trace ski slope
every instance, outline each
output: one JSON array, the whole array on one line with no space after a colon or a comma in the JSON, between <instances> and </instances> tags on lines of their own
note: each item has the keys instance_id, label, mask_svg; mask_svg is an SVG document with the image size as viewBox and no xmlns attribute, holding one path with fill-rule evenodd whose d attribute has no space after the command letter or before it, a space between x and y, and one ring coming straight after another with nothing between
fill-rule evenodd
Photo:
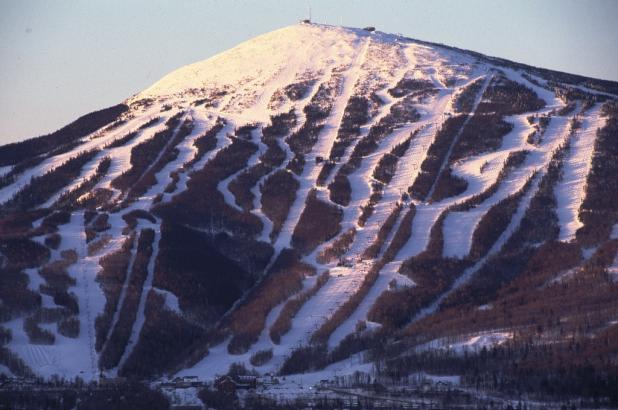
<instances>
[{"instance_id":1,"label":"ski slope","mask_svg":"<svg viewBox=\"0 0 618 410\"><path fill-rule=\"evenodd\" d=\"M608 123L599 100L585 110L580 100L572 112L553 86L536 74L458 50L384 33L315 24L296 24L257 37L213 57L178 69L126 101L130 109L119 126L101 129L78 140L72 150L48 157L22 171L0 188L0 206L18 197L36 180L84 151L99 150L69 182L30 210L64 210L70 214L69 221L57 224L60 247L50 250L49 263L60 260L62 251L75 250L79 259L66 270L75 283L69 287L79 306L80 333L75 339L62 336L54 323L39 324L56 338L50 345L33 344L23 328L29 313L18 314L0 325L12 331L12 339L6 346L35 374L48 378L55 374L92 380L121 375L124 366L140 344L142 331L147 323L147 298L151 291L164 297L166 311L179 320L219 334L201 348L202 354L169 370L173 373L208 380L225 373L233 363L241 363L262 373L276 373L297 349L312 345L316 331L332 320L338 320L324 345L332 353L348 336L361 334L356 327L363 322L368 333L383 326L367 319L383 292L409 289L421 285L402 273L402 264L426 251L438 226L443 237L438 257L451 260L469 259L475 236L483 218L505 200L521 193L515 212L483 256L470 261L443 293L433 295L432 301L409 318L414 322L435 314L448 296L469 282L492 257L498 254L518 229L557 152L567 146L560 178L552 189L561 242L574 242L582 223L580 214L593 164L597 131ZM165 233L162 227L176 222L172 216L157 214L157 206L174 204L182 195L195 193L199 172L220 161L241 137L257 148L242 164L223 164L237 167L216 182L214 191L222 197L221 221L199 220L183 227L210 236L238 234L224 225L229 215L255 218L261 224L257 234L233 239L266 247L273 252L265 268L255 274L255 284L262 284L281 252L291 248L310 194L315 190L318 200L341 213L335 233L298 258L319 274L302 278L302 286L269 308L260 331L242 353L230 354L228 348L233 336L227 321L239 306L256 296L246 291L213 323L200 322L182 295L156 286L156 275L168 267L160 267L158 258ZM120 307L129 296L137 297L137 312L117 365L105 371L100 370L101 351L96 349L96 320L105 313L106 296L100 276L104 259L120 250L126 238L150 227L155 233L143 286L130 296L130 274L138 256L136 243L129 249L129 263L103 347L121 321ZM541 109L500 116L512 129L501 138L499 147L452 160L471 119L494 113L479 112L480 105L489 103L490 87L499 76L529 90L544 103ZM249 210L242 209L230 187L244 171L259 164L268 150L263 131L276 116L292 112L297 122L275 141L285 158L247 188L254 198ZM272 235L276 222L262 206L262 188L272 174L286 170L299 185L278 234ZM309 123L308 108L331 103L315 142L304 155L301 173L290 172L295 156L288 138ZM483 85L472 96L470 113L437 159L429 152L446 120L458 114L459 97L478 81ZM279 343L271 341L270 330L290 299L315 287L318 275L328 270L330 279L298 307ZM97 175L97 166L107 157L111 166L80 199L87 199L99 192L109 192L107 198L89 209L77 202L61 209L58 200ZM366 118L358 126L339 157L330 161L353 97L366 102ZM450 349L461 352L504 343L514 335L507 329L447 344ZM40 291L47 283L37 267L25 269L29 290L41 294L41 310L58 307L50 295ZM440 176L448 171L467 185L460 193L432 202ZM432 159L438 164L424 199L409 195L413 183L424 176L423 164ZM332 201L332 181L343 170L349 184L349 203L345 207ZM395 160L386 183L375 178L380 165L392 160L394 148L409 140L409 144ZM343 361L311 375L312 379L367 366ZM107 215L109 227L88 235L90 212ZM44 223L44 213L32 222L32 240L46 247L49 232L37 231ZM354 235L339 253L325 262L321 256L353 229ZM144 147L157 147L145 167L137 169L135 153ZM134 167L140 172L128 189L118 188L117 179ZM411 232L382 265L378 264L404 227ZM250 364L253 354L271 350L273 357L260 367ZM504 168L510 155L526 150L525 160L510 169ZM151 181L140 196L132 198L129 191L144 181ZM376 256L365 258L366 250L379 238L382 242ZM581 86L577 90L610 99L617 97ZM180 141L174 140L185 121L193 127ZM239 127L256 125L247 138L235 134ZM351 311L338 318L338 312L359 295ZM321 185L317 181L328 161L332 168ZM206 134L212 145L202 153L198 147ZM169 131L166 122L178 114L181 121ZM360 219L371 198L372 212L365 222ZM394 209L402 209L389 229L385 228ZM402 121L401 107L419 115ZM135 136L121 146L112 143L134 132ZM208 134L221 118L225 124L216 133ZM156 140L166 129L170 133L160 146ZM290 91L298 85L307 86L299 96ZM403 218L413 205L415 213L410 222ZM139 215L132 226L126 217L130 213ZM241 267L246 253L231 261ZM617 261L607 271L616 278ZM370 279L373 266L381 266L375 278ZM14 166L0 168L0 174L7 175ZM460 206L480 197L479 201L466 208ZM190 283L199 289L209 283ZM573 130L574 120L582 124Z\"/></svg>"}]
</instances>

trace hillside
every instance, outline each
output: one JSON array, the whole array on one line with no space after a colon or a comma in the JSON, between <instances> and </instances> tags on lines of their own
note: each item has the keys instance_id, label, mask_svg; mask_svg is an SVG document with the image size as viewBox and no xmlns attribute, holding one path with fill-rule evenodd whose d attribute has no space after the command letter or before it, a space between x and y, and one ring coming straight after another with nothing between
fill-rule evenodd
<instances>
[{"instance_id":1,"label":"hillside","mask_svg":"<svg viewBox=\"0 0 618 410\"><path fill-rule=\"evenodd\" d=\"M95 379L119 376L152 379L175 375L211 380L237 363L261 373L312 373L325 377L366 368L367 364L349 367L361 351L368 362L380 364L380 377L396 379L418 371L458 374L468 383L486 384L485 375L499 367L505 380L547 377L573 366L616 374L618 314L618 84L532 67L453 48L378 32L313 24L296 24L255 38L212 58L180 68L121 104L89 115L52 134L0 148L0 372L10 375ZM483 348L495 348L494 362L474 362L478 373L469 375L470 363ZM467 349L471 356L450 355ZM511 360L521 364L512 372Z\"/></svg>"}]
</instances>

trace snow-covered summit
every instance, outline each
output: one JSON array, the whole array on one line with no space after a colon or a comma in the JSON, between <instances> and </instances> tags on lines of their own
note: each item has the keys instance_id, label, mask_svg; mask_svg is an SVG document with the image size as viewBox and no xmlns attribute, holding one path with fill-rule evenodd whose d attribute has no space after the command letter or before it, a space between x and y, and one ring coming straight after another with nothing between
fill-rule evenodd
<instances>
[{"instance_id":1,"label":"snow-covered summit","mask_svg":"<svg viewBox=\"0 0 618 410\"><path fill-rule=\"evenodd\" d=\"M319 72L324 70L331 64L347 65L352 60L360 41L371 33L362 30L316 24L298 23L258 36L205 60L182 67L170 73L145 90L138 94L137 98L153 97L178 94L191 89L203 89L235 87L260 80L264 86L277 78L281 80L285 74L295 74L299 71Z\"/></svg>"}]
</instances>

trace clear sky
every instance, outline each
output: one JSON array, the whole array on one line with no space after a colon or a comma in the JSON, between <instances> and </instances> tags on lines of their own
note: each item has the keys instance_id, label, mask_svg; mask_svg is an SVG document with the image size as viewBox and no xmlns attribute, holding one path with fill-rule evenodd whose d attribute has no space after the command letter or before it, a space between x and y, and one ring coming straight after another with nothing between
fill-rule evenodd
<instances>
[{"instance_id":1,"label":"clear sky","mask_svg":"<svg viewBox=\"0 0 618 410\"><path fill-rule=\"evenodd\" d=\"M538 66L605 79L618 80L618 0L381 0L122 0L0 0L0 144L51 132L88 112L115 104L146 87L175 68L210 57L256 35L294 23L306 16L308 2L311 6L314 21L355 27L372 25L385 32L400 33L415 38L457 46Z\"/></svg>"}]
</instances>

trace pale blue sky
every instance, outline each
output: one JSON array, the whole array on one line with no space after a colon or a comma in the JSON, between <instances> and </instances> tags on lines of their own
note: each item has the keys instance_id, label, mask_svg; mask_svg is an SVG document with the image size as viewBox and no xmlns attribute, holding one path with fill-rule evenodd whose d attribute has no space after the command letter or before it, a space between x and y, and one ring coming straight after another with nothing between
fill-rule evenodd
<instances>
[{"instance_id":1,"label":"pale blue sky","mask_svg":"<svg viewBox=\"0 0 618 410\"><path fill-rule=\"evenodd\" d=\"M115 104L146 87L168 72L180 66L207 58L256 35L297 22L306 15L307 0L53 0L0 0L0 144L51 132L85 113ZM457 46L538 66L605 79L618 80L618 0L477 0L425 1L311 0L314 21L349 26L373 25L383 31L403 34L415 38Z\"/></svg>"}]
</instances>

